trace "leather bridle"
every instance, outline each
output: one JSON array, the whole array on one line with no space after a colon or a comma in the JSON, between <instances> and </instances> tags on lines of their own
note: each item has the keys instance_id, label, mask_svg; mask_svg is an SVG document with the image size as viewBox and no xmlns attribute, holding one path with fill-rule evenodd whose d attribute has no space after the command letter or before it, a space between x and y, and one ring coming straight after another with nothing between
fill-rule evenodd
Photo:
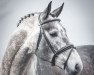
<instances>
[{"instance_id":1,"label":"leather bridle","mask_svg":"<svg viewBox=\"0 0 94 75\"><path fill-rule=\"evenodd\" d=\"M56 60L56 57L58 57L58 55L68 50L70 50L69 54L66 61L65 61L65 63L64 63L64 69L66 68L67 65L67 62L68 62L69 58L73 50L73 49L76 49L76 47L74 47L74 45L70 44L64 47L62 47L61 49L58 50L58 51L54 50L53 46L51 44L48 38L47 37L46 35L45 32L42 26L45 24L49 23L49 22L58 21L60 22L60 19L53 19L53 20L48 20L42 23L40 22L40 19L39 19L39 22L40 22L40 33L39 33L38 41L37 41L36 51L35 51L35 55L37 52L43 34L44 37L49 47L49 46L52 52L55 54L53 56L51 61L52 66L55 66L55 62L56 62L55 60ZM42 58L43 60L47 60ZM71 49L71 50L70 49Z\"/></svg>"}]
</instances>

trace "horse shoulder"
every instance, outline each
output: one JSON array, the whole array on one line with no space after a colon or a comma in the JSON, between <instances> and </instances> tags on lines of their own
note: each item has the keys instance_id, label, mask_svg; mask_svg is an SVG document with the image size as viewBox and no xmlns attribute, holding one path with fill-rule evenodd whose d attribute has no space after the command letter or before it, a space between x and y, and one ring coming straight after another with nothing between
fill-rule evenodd
<instances>
[{"instance_id":1,"label":"horse shoulder","mask_svg":"<svg viewBox=\"0 0 94 75\"><path fill-rule=\"evenodd\" d=\"M6 50L6 51L3 58L2 65L2 70L6 72L1 72L4 73L4 75L7 75L9 72L11 65L16 53L17 53L20 48L24 42L26 37L27 37L27 32L23 30L18 31L20 32L16 31L12 34L7 47Z\"/></svg>"}]
</instances>

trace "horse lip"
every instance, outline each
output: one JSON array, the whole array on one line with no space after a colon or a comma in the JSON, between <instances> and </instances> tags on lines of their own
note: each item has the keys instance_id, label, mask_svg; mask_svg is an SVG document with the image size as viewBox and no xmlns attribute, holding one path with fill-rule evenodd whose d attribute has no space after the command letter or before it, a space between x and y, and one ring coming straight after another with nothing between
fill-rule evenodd
<instances>
[{"instance_id":1,"label":"horse lip","mask_svg":"<svg viewBox=\"0 0 94 75\"><path fill-rule=\"evenodd\" d=\"M68 74L69 75L78 75L79 72L77 71L75 71Z\"/></svg>"},{"instance_id":2,"label":"horse lip","mask_svg":"<svg viewBox=\"0 0 94 75\"><path fill-rule=\"evenodd\" d=\"M79 71L75 70L73 71L69 71L67 68L67 66L65 70L66 70L66 75L79 75Z\"/></svg>"}]
</instances>

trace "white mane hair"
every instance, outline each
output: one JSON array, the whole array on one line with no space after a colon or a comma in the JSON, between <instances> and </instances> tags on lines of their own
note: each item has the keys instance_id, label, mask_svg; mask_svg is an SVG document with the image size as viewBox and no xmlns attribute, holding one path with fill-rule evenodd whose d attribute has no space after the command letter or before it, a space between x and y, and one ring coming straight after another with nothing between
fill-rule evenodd
<instances>
[{"instance_id":1,"label":"white mane hair","mask_svg":"<svg viewBox=\"0 0 94 75\"><path fill-rule=\"evenodd\" d=\"M19 20L17 27L20 28L21 27L22 28L24 26L31 28L35 29L32 27L36 27L38 24L39 26L38 19L39 14L37 13L34 14L33 12L32 14L28 14L25 16L20 19L22 20ZM24 27L24 28L25 28L26 27Z\"/></svg>"},{"instance_id":2,"label":"white mane hair","mask_svg":"<svg viewBox=\"0 0 94 75\"><path fill-rule=\"evenodd\" d=\"M30 37L35 36L35 39L39 33L40 27L39 27L39 21L38 21L39 14L37 13L28 14L27 16L24 16L23 18L21 18L21 20L20 19L16 29L16 32L19 33L20 31L25 31L27 35L27 38L30 38ZM27 40L30 40L30 39L27 39ZM13 33L14 34L15 32ZM37 34L37 35L36 34ZM36 35L36 36L35 35ZM33 39L33 38L32 39ZM32 41L32 40L31 40ZM29 42L30 42L30 41Z\"/></svg>"},{"instance_id":3,"label":"white mane hair","mask_svg":"<svg viewBox=\"0 0 94 75\"><path fill-rule=\"evenodd\" d=\"M39 14L38 13L34 14L32 13L32 14L29 14L23 18L21 18L21 20L19 21L19 23L18 23L18 27L17 27L18 30L25 30L27 32L27 37L28 39L26 39L25 44L23 45L24 47L28 47L32 49L30 51L28 51L28 53L31 53L33 48L32 47L37 48L35 47L36 45L34 43L36 43L37 40L38 38L37 37L38 37L40 31L40 27L39 27L39 21L38 21ZM36 73L37 59L35 55L30 59L30 62L28 62L28 64L31 64L25 68L25 71L24 72L28 72L27 75L32 74L32 75L36 75L35 73ZM30 69L27 69L27 68L30 68ZM34 51L35 49L33 50ZM30 66L32 66L30 67ZM35 46L34 45L35 45ZM33 61L33 62L32 61ZM32 62L32 63L31 63ZM27 71L28 70L28 71Z\"/></svg>"},{"instance_id":4,"label":"white mane hair","mask_svg":"<svg viewBox=\"0 0 94 75\"><path fill-rule=\"evenodd\" d=\"M26 43L27 39L30 44L29 46L32 46L33 44L31 45L31 43L30 43L30 38L32 42L33 42L35 39L36 38L36 41L38 38L37 37L38 37L40 31L40 27L39 27L39 21L38 21L39 14L37 13L35 14L32 13L32 14L28 14L27 16L24 16L23 18L21 18L21 20L20 19L17 27L13 33L13 36L14 36L14 34L20 34L20 35L22 34L22 35L27 35L26 38L25 38L26 40L24 41ZM25 36L19 37L21 38ZM20 34L20 33L22 33ZM12 36L11 36L12 37ZM32 37L32 38L31 38ZM34 39L34 40L33 40ZM33 40L33 41L32 41Z\"/></svg>"}]
</instances>

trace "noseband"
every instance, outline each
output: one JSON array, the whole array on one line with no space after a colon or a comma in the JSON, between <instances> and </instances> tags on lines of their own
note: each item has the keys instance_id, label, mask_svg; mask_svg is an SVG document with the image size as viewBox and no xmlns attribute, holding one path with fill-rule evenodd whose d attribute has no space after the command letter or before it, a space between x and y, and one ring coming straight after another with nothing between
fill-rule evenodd
<instances>
[{"instance_id":1,"label":"noseband","mask_svg":"<svg viewBox=\"0 0 94 75\"><path fill-rule=\"evenodd\" d=\"M68 46L63 47L60 49L58 51L54 50L54 47L52 46L48 38L47 37L43 28L42 26L45 24L49 23L49 22L59 21L60 22L60 19L53 19L53 20L48 20L42 23L40 22L40 19L39 19L39 22L40 22L40 33L39 33L38 41L37 41L36 52L35 52L36 55L36 52L37 52L43 34L44 37L49 47L50 47L51 50L54 54L51 61L52 66L55 66L55 62L56 62L56 57L58 57L58 55L68 50L70 50L68 57L67 57L67 60L65 61L65 63L64 63L64 70L66 68L67 65L67 62L68 62L69 58L74 48L75 49L74 45L71 44L67 45ZM46 60L42 58L43 60ZM71 49L71 50L70 49Z\"/></svg>"}]
</instances>

